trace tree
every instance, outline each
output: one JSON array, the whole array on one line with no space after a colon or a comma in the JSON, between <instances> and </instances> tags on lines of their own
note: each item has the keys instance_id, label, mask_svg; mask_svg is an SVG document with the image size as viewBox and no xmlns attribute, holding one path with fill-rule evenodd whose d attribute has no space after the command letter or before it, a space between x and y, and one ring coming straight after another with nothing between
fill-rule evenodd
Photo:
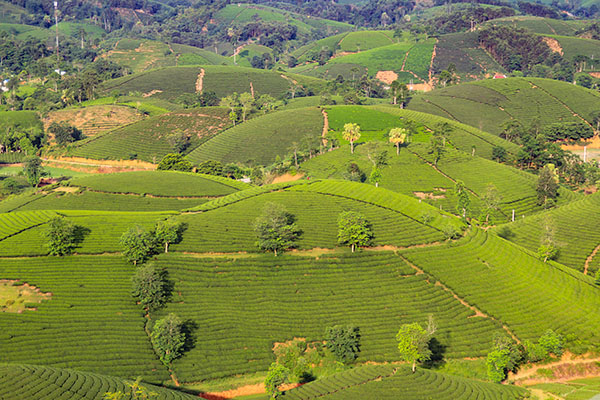
<instances>
[{"instance_id":1,"label":"tree","mask_svg":"<svg viewBox=\"0 0 600 400\"><path fill-rule=\"evenodd\" d=\"M406 143L408 138L408 131L404 128L394 128L390 130L389 135L389 141L395 145L397 149L397 155L399 155L399 153L400 145Z\"/></svg>"},{"instance_id":2,"label":"tree","mask_svg":"<svg viewBox=\"0 0 600 400\"><path fill-rule=\"evenodd\" d=\"M430 139L429 149L429 153L433 155L434 161L434 165L437 166L437 164L441 157L444 151L443 139L438 135L433 135Z\"/></svg>"},{"instance_id":3,"label":"tree","mask_svg":"<svg viewBox=\"0 0 600 400\"><path fill-rule=\"evenodd\" d=\"M269 368L268 373L265 379L264 383L266 392L273 398L277 398L282 392L278 389L282 384L286 382L289 374L289 370L282 365L273 362Z\"/></svg>"},{"instance_id":4,"label":"tree","mask_svg":"<svg viewBox=\"0 0 600 400\"><path fill-rule=\"evenodd\" d=\"M544 208L548 208L553 205L558 195L558 177L554 165L548 164L542 168L538 177L536 192L537 192L538 204L544 206Z\"/></svg>"},{"instance_id":5,"label":"tree","mask_svg":"<svg viewBox=\"0 0 600 400\"><path fill-rule=\"evenodd\" d=\"M138 262L143 262L154 253L156 246L156 240L153 234L147 231L139 225L135 225L123 234L120 239L120 243L123 248L123 255L136 266Z\"/></svg>"},{"instance_id":6,"label":"tree","mask_svg":"<svg viewBox=\"0 0 600 400\"><path fill-rule=\"evenodd\" d=\"M165 155L158 165L156 170L173 170L186 172L190 172L193 167L192 163L185 159L183 155L174 153L170 153Z\"/></svg>"},{"instance_id":7,"label":"tree","mask_svg":"<svg viewBox=\"0 0 600 400\"><path fill-rule=\"evenodd\" d=\"M350 245L353 253L356 247L361 246L368 246L371 242L373 235L369 222L365 219L363 215L359 213L351 211L341 212L338 218L338 243Z\"/></svg>"},{"instance_id":8,"label":"tree","mask_svg":"<svg viewBox=\"0 0 600 400\"><path fill-rule=\"evenodd\" d=\"M492 212L500 210L500 203L502 200L502 196L500 195L496 186L491 183L487 185L486 190L482 196L482 200L484 205L485 223L488 224L490 221L490 216Z\"/></svg>"},{"instance_id":9,"label":"tree","mask_svg":"<svg viewBox=\"0 0 600 400\"><path fill-rule=\"evenodd\" d=\"M243 93L239 96L239 101L242 107L242 120L246 122L246 117L249 112L251 111L254 104L254 99L253 97L250 93L247 92Z\"/></svg>"},{"instance_id":10,"label":"tree","mask_svg":"<svg viewBox=\"0 0 600 400\"><path fill-rule=\"evenodd\" d=\"M65 122L58 123L54 121L48 128L48 132L53 134L57 144L60 146L80 140L83 138L82 131L75 127Z\"/></svg>"},{"instance_id":11,"label":"tree","mask_svg":"<svg viewBox=\"0 0 600 400\"><path fill-rule=\"evenodd\" d=\"M369 178L370 182L374 183L377 188L382 177L382 174L379 168L375 167L371 170L370 176Z\"/></svg>"},{"instance_id":12,"label":"tree","mask_svg":"<svg viewBox=\"0 0 600 400\"><path fill-rule=\"evenodd\" d=\"M467 188L461 180L457 180L455 186L455 193L457 197L457 204L456 209L459 214L465 219L470 206L470 200Z\"/></svg>"},{"instance_id":13,"label":"tree","mask_svg":"<svg viewBox=\"0 0 600 400\"><path fill-rule=\"evenodd\" d=\"M554 331L550 329L545 332L543 336L540 337L538 341L539 345L543 347L548 353L551 353L560 358L563 352L564 342L563 336L559 334L554 332Z\"/></svg>"},{"instance_id":14,"label":"tree","mask_svg":"<svg viewBox=\"0 0 600 400\"><path fill-rule=\"evenodd\" d=\"M183 323L181 319L171 312L168 316L162 319L158 320L154 326L150 335L153 346L161 361L169 368L172 362L172 361L181 356L185 343L185 334L183 330Z\"/></svg>"},{"instance_id":15,"label":"tree","mask_svg":"<svg viewBox=\"0 0 600 400\"><path fill-rule=\"evenodd\" d=\"M177 221L173 218L167 218L169 219L157 221L155 225L154 232L155 237L158 242L164 245L164 252L168 254L168 248L170 243L175 243L181 240L181 232L183 227L182 223Z\"/></svg>"},{"instance_id":16,"label":"tree","mask_svg":"<svg viewBox=\"0 0 600 400\"><path fill-rule=\"evenodd\" d=\"M540 242L540 246L537 253L538 258L544 262L554 259L558 256L558 248L556 247L555 234L555 227L554 223L549 215L545 215L542 221L542 234Z\"/></svg>"},{"instance_id":17,"label":"tree","mask_svg":"<svg viewBox=\"0 0 600 400\"><path fill-rule=\"evenodd\" d=\"M402 83L396 80L391 83L390 88L392 95L393 105L400 104L400 108L404 108L404 104L409 93L409 90L406 84Z\"/></svg>"},{"instance_id":18,"label":"tree","mask_svg":"<svg viewBox=\"0 0 600 400\"><path fill-rule=\"evenodd\" d=\"M344 125L344 127L343 138L351 143L351 152L353 155L354 149L354 142L360 138L361 136L361 130L359 125L354 123L348 123Z\"/></svg>"},{"instance_id":19,"label":"tree","mask_svg":"<svg viewBox=\"0 0 600 400\"><path fill-rule=\"evenodd\" d=\"M23 164L23 171L26 177L29 184L37 188L39 184L40 179L43 174L42 161L39 157L35 156L29 156L24 159Z\"/></svg>"},{"instance_id":20,"label":"tree","mask_svg":"<svg viewBox=\"0 0 600 400\"><path fill-rule=\"evenodd\" d=\"M346 363L354 361L357 357L360 350L360 335L359 328L354 326L348 326L335 325L335 326L326 328L325 335L326 347L334 356L339 362Z\"/></svg>"},{"instance_id":21,"label":"tree","mask_svg":"<svg viewBox=\"0 0 600 400\"><path fill-rule=\"evenodd\" d=\"M155 311L165 304L168 294L168 283L166 280L166 272L152 265L147 265L138 268L135 274L132 278L132 296L138 300L146 312Z\"/></svg>"},{"instance_id":22,"label":"tree","mask_svg":"<svg viewBox=\"0 0 600 400\"><path fill-rule=\"evenodd\" d=\"M487 374L489 379L493 382L498 383L502 381L506 378L506 374L507 366L510 360L510 351L506 349L502 349L500 350L494 350L489 353L486 360Z\"/></svg>"},{"instance_id":23,"label":"tree","mask_svg":"<svg viewBox=\"0 0 600 400\"><path fill-rule=\"evenodd\" d=\"M494 146L492 150L492 159L498 162L505 162L507 158L507 152L505 148L500 146Z\"/></svg>"},{"instance_id":24,"label":"tree","mask_svg":"<svg viewBox=\"0 0 600 400\"><path fill-rule=\"evenodd\" d=\"M299 238L300 231L294 221L294 217L288 212L283 205L277 203L267 202L264 207L261 215L255 220L254 229L258 239L257 246L263 250L268 251L273 251L276 257L278 252L293 247L295 241Z\"/></svg>"},{"instance_id":25,"label":"tree","mask_svg":"<svg viewBox=\"0 0 600 400\"><path fill-rule=\"evenodd\" d=\"M74 224L70 221L61 216L59 216L51 219L48 223L48 228L45 233L45 235L48 240L47 245L50 255L59 256L67 255L71 253L75 244L75 236L76 228Z\"/></svg>"},{"instance_id":26,"label":"tree","mask_svg":"<svg viewBox=\"0 0 600 400\"><path fill-rule=\"evenodd\" d=\"M180 132L176 132L168 136L167 139L173 150L174 151L179 154L183 153L187 149L191 143L190 138L185 132L181 131Z\"/></svg>"},{"instance_id":27,"label":"tree","mask_svg":"<svg viewBox=\"0 0 600 400\"><path fill-rule=\"evenodd\" d=\"M429 342L432 334L423 329L420 324L415 322L410 324L405 324L401 326L396 336L401 359L408 362L412 363L412 371L415 372L417 362L422 362L430 360L432 353L429 347Z\"/></svg>"}]
</instances>

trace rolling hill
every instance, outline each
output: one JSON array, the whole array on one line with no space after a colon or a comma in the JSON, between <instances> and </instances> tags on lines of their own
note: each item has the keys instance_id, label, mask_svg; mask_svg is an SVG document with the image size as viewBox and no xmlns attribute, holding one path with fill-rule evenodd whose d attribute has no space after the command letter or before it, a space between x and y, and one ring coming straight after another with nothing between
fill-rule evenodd
<instances>
[{"instance_id":1,"label":"rolling hill","mask_svg":"<svg viewBox=\"0 0 600 400\"><path fill-rule=\"evenodd\" d=\"M525 126L530 126L536 119L542 126L559 122L593 122L592 113L596 108L600 98L596 92L564 82L538 78L508 78L506 79L490 79L453 86L414 96L407 105L408 109L429 113L456 120L494 134L501 134L502 125L511 120L516 120Z\"/></svg>"}]
</instances>

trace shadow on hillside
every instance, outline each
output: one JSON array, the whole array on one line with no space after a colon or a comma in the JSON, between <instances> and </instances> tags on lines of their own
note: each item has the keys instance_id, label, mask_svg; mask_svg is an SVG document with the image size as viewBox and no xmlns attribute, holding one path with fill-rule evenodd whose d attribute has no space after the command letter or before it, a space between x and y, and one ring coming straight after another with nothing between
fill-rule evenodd
<instances>
[{"instance_id":1,"label":"shadow on hillside","mask_svg":"<svg viewBox=\"0 0 600 400\"><path fill-rule=\"evenodd\" d=\"M181 331L185 334L185 341L183 351L184 353L194 348L197 340L195 332L197 331L198 327L197 323L192 320L185 320Z\"/></svg>"},{"instance_id":2,"label":"shadow on hillside","mask_svg":"<svg viewBox=\"0 0 600 400\"><path fill-rule=\"evenodd\" d=\"M437 338L434 337L430 339L428 346L431 352L431 359L424 364L424 366L429 368L434 367L439 367L445 364L444 356L445 356L447 346L443 345Z\"/></svg>"},{"instance_id":3,"label":"shadow on hillside","mask_svg":"<svg viewBox=\"0 0 600 400\"><path fill-rule=\"evenodd\" d=\"M76 225L74 229L74 231L73 235L74 239L73 241L74 247L79 247L80 244L84 241L85 237L89 235L92 231L88 228L83 226Z\"/></svg>"}]
</instances>

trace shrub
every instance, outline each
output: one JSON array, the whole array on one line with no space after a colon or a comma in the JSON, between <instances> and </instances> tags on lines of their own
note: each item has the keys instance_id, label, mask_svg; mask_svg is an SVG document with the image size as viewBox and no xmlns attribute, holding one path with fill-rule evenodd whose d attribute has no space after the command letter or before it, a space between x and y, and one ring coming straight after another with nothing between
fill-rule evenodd
<instances>
[{"instance_id":1,"label":"shrub","mask_svg":"<svg viewBox=\"0 0 600 400\"><path fill-rule=\"evenodd\" d=\"M540 346L544 348L548 353L551 353L559 357L562 355L563 351L564 341L563 336L559 334L554 332L554 331L550 329L545 332L543 336L541 336L538 342Z\"/></svg>"},{"instance_id":2,"label":"shrub","mask_svg":"<svg viewBox=\"0 0 600 400\"><path fill-rule=\"evenodd\" d=\"M48 240L47 245L50 255L61 256L69 254L72 252L75 242L75 235L76 227L72 222L62 217L55 217L49 221L47 230L45 235Z\"/></svg>"},{"instance_id":3,"label":"shrub","mask_svg":"<svg viewBox=\"0 0 600 400\"><path fill-rule=\"evenodd\" d=\"M157 170L173 170L186 172L190 172L193 167L192 163L186 159L180 154L171 153L164 156L157 167Z\"/></svg>"},{"instance_id":4,"label":"shrub","mask_svg":"<svg viewBox=\"0 0 600 400\"><path fill-rule=\"evenodd\" d=\"M359 328L354 326L343 326L337 325L332 327L328 327L325 332L326 347L334 356L337 360L343 363L349 363L353 361L357 358L360 351L360 335Z\"/></svg>"}]
</instances>

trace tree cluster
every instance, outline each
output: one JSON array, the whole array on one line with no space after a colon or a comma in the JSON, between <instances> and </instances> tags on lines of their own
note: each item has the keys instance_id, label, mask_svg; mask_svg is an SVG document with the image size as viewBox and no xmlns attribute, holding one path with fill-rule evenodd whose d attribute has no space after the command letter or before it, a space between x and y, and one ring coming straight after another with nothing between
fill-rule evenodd
<instances>
[{"instance_id":1,"label":"tree cluster","mask_svg":"<svg viewBox=\"0 0 600 400\"><path fill-rule=\"evenodd\" d=\"M142 263L155 254L163 250L167 253L170 244L180 242L185 225L172 218L164 220L158 220L152 230L146 230L144 227L137 225L127 230L120 238L120 243L123 249L123 254L127 259L135 265Z\"/></svg>"}]
</instances>

